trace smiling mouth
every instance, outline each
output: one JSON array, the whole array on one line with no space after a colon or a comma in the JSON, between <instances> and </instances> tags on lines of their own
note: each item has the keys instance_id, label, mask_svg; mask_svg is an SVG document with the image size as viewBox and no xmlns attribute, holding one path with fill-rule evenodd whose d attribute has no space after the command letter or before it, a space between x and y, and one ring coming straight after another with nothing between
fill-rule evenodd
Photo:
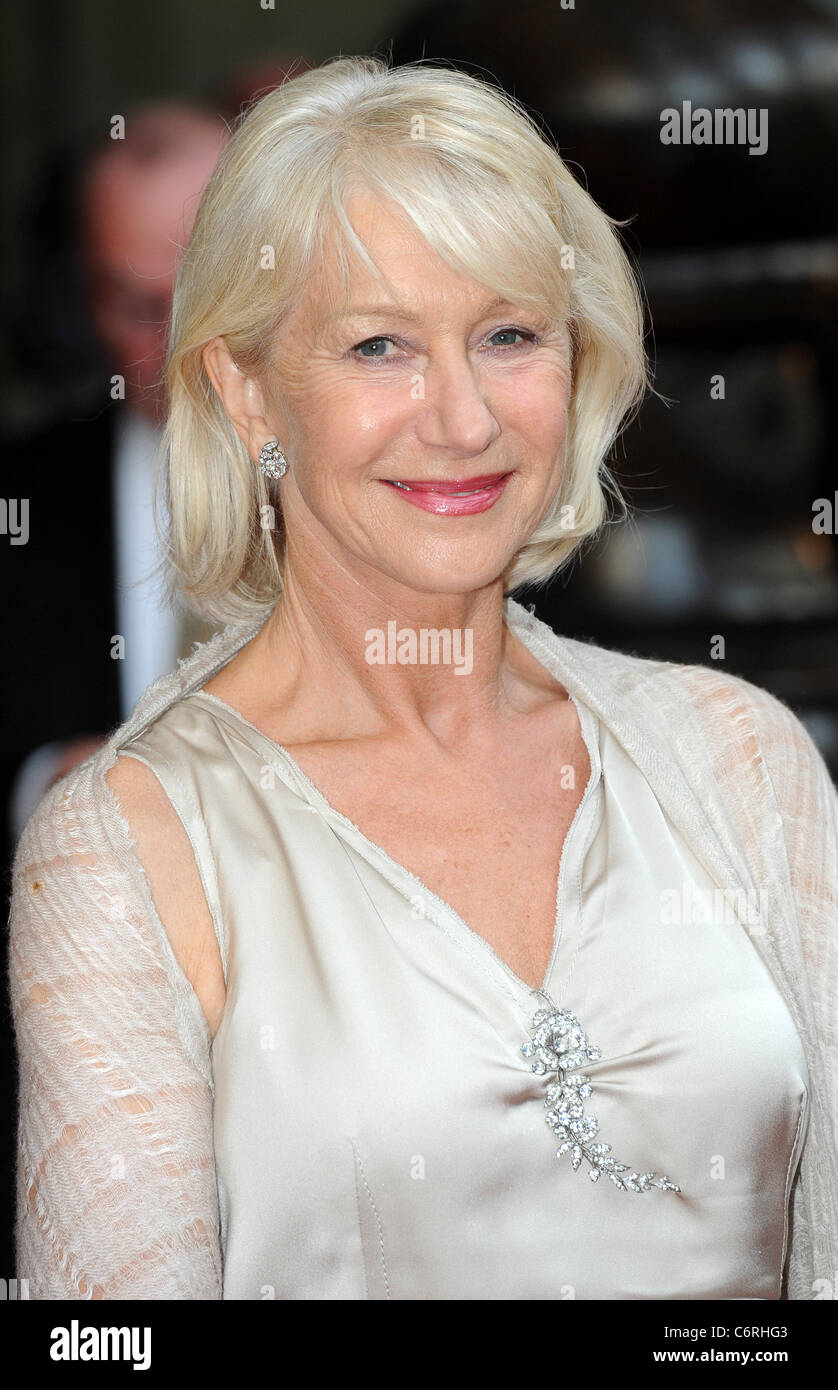
<instances>
[{"instance_id":1,"label":"smiling mouth","mask_svg":"<svg viewBox=\"0 0 838 1390\"><path fill-rule=\"evenodd\" d=\"M511 475L507 472L481 476L465 480L455 480L417 481L405 482L397 480L385 480L393 486L409 492L435 493L446 497L466 497L475 495L497 485Z\"/></svg>"},{"instance_id":2,"label":"smiling mouth","mask_svg":"<svg viewBox=\"0 0 838 1390\"><path fill-rule=\"evenodd\" d=\"M466 518L487 512L493 508L502 496L515 470L505 472L455 479L421 480L379 480L385 485L399 492L403 500L412 507L441 518Z\"/></svg>"}]
</instances>

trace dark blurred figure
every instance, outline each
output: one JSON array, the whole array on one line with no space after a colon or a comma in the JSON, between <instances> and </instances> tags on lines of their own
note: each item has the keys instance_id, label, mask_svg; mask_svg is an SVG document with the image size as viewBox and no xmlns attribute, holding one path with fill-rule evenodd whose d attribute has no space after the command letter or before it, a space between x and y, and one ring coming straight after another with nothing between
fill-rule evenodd
<instances>
[{"instance_id":1,"label":"dark blurred figure","mask_svg":"<svg viewBox=\"0 0 838 1390\"><path fill-rule=\"evenodd\" d=\"M124 375L128 405L157 425L165 416L164 367L166 345L165 328L170 311L177 259L189 236L202 191L226 142L227 132L221 120L208 112L173 105L150 108L128 118L124 140L111 140L93 156L82 177L79 200L81 265L89 315L114 371Z\"/></svg>"},{"instance_id":2,"label":"dark blurred figure","mask_svg":"<svg viewBox=\"0 0 838 1390\"><path fill-rule=\"evenodd\" d=\"M147 576L159 557L151 507L153 471L165 406L163 374L167 325L178 255L189 236L201 193L229 136L225 122L211 111L173 103L140 109L126 118L124 139L105 139L84 161L74 198L76 250L85 307L105 361L94 406L16 440L5 449L4 492L8 499L26 499L26 532L0 538L3 601L0 607L0 637L8 663L0 691L0 797L3 807L3 861L6 871L14 841L26 818L48 787L92 751L105 734L126 716L149 681L170 670L195 639L212 630L170 611ZM124 656L111 643L116 634L124 638Z\"/></svg>"}]
</instances>

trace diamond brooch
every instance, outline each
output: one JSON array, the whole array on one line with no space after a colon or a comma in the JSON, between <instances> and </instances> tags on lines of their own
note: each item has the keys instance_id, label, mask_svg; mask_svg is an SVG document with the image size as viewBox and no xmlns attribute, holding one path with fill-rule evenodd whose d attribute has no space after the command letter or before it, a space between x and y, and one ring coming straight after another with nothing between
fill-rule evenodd
<instances>
[{"instance_id":1,"label":"diamond brooch","mask_svg":"<svg viewBox=\"0 0 838 1390\"><path fill-rule=\"evenodd\" d=\"M680 1192L681 1188L664 1175L657 1179L654 1172L639 1174L629 1169L629 1165L618 1163L610 1156L611 1144L593 1142L599 1130L596 1117L584 1113L584 1101L593 1093L589 1077L580 1072L568 1073L588 1060L595 1061L601 1056L600 1049L590 1043L576 1016L569 1009L540 1009L534 1014L530 1028L531 1037L521 1048L523 1055L533 1059L532 1070L537 1076L553 1071L559 1079L548 1087L544 1104L548 1107L545 1121L561 1142L556 1152L557 1158L570 1153L572 1167L575 1172L585 1158L590 1165L588 1176L595 1183L604 1172L621 1191L644 1192L652 1187Z\"/></svg>"}]
</instances>

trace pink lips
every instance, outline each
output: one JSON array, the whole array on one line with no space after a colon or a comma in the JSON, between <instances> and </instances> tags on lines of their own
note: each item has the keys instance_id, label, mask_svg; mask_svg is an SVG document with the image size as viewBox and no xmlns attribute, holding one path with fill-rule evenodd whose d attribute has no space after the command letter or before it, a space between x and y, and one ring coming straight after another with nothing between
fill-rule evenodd
<instances>
[{"instance_id":1,"label":"pink lips","mask_svg":"<svg viewBox=\"0 0 838 1390\"><path fill-rule=\"evenodd\" d=\"M468 479L450 481L446 480L427 481L419 480L381 480L415 507L440 515L471 515L487 510L499 499L512 472L476 476Z\"/></svg>"}]
</instances>

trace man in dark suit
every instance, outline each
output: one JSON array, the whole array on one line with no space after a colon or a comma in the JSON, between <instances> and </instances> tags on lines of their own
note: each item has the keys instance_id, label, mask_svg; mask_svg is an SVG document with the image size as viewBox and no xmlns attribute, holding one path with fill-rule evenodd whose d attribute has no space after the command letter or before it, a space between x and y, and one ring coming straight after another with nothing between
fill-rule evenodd
<instances>
[{"instance_id":1,"label":"man in dark suit","mask_svg":"<svg viewBox=\"0 0 838 1390\"><path fill-rule=\"evenodd\" d=\"M126 717L144 687L212 629L182 620L162 605L158 588L141 581L158 559L151 509L151 479L164 411L163 371L168 317L179 249L187 242L202 191L227 140L227 126L211 112L169 104L140 111L127 117L123 139L108 139L87 159L77 193L79 250L88 313L112 374L102 382L101 405L49 426L5 449L3 490L7 503L5 534L0 535L2 590L0 633L6 668L0 687L0 796L3 808L3 863L6 867L23 822L50 785L93 751L108 731Z\"/></svg>"}]
</instances>

